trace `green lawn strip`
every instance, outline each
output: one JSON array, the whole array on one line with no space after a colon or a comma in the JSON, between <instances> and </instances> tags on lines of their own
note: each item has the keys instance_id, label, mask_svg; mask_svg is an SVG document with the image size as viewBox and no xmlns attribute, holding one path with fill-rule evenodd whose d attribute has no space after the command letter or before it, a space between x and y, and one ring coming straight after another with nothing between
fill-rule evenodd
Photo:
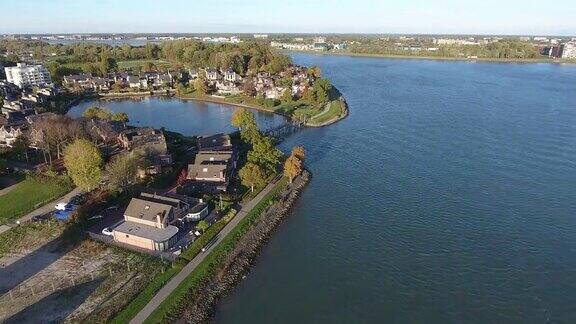
<instances>
[{"instance_id":1,"label":"green lawn strip","mask_svg":"<svg viewBox=\"0 0 576 324\"><path fill-rule=\"evenodd\" d=\"M158 308L146 319L145 323L159 323L168 321L167 315L181 314L184 299L186 295L198 287L201 282L214 274L217 269L224 261L226 257L235 246L240 239L250 228L255 223L267 206L271 204L277 199L277 195L287 184L287 179L283 178L276 185L273 190L266 195L246 216L210 253L198 266L173 292L168 298L164 300Z\"/></svg>"},{"instance_id":2,"label":"green lawn strip","mask_svg":"<svg viewBox=\"0 0 576 324\"><path fill-rule=\"evenodd\" d=\"M317 125L337 118L340 117L343 111L342 110L341 102L339 100L335 100L330 103L330 108L326 112L316 116L310 120L311 123Z\"/></svg>"},{"instance_id":3,"label":"green lawn strip","mask_svg":"<svg viewBox=\"0 0 576 324\"><path fill-rule=\"evenodd\" d=\"M4 195L0 196L0 224L4 224L28 213L39 207L64 195L72 190L72 186L67 182L57 178L48 178L41 180L33 178L28 178L21 182L16 188Z\"/></svg>"}]
</instances>

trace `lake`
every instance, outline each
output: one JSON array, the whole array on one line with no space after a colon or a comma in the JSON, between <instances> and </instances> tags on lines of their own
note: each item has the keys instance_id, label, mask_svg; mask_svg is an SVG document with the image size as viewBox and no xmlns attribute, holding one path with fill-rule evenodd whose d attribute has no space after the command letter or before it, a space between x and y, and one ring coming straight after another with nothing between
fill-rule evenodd
<instances>
[{"instance_id":1,"label":"lake","mask_svg":"<svg viewBox=\"0 0 576 324\"><path fill-rule=\"evenodd\" d=\"M295 145L304 145L308 153L307 167L313 172L312 181L290 215L282 224L263 250L251 272L217 308L216 323L399 323L576 322L576 136L576 65L482 63L303 55L295 54L293 59L299 64L318 65L348 99L351 116L336 124L322 129L307 129L289 138L282 146L285 151Z\"/></svg>"},{"instance_id":2,"label":"lake","mask_svg":"<svg viewBox=\"0 0 576 324\"><path fill-rule=\"evenodd\" d=\"M227 134L236 130L230 123L233 112L239 108L221 104L191 100L183 100L170 97L145 97L129 99L110 99L88 100L83 101L69 110L68 115L74 117L82 116L83 112L89 107L94 106L104 107L114 112L127 112L132 126L150 126L158 128L164 127L169 130L181 133L185 135L209 135L223 132ZM259 111L254 111L260 128L269 129L285 123L285 118L281 116Z\"/></svg>"},{"instance_id":3,"label":"lake","mask_svg":"<svg viewBox=\"0 0 576 324\"><path fill-rule=\"evenodd\" d=\"M323 72L344 94L350 106L350 117L326 128L304 129L281 144L284 151L296 145L304 145L308 155L307 166L313 174L312 182L264 249L246 279L217 307L215 323L397 323L576 322L576 124L576 65L512 64L365 58L295 54L293 59L300 64L321 66ZM86 107L96 104L129 114L132 124L167 128L190 135L232 131L229 122L234 107L169 98L147 98L140 100L88 101L73 108L69 114L79 117ZM259 112L258 120L264 127L280 124L284 118Z\"/></svg>"}]
</instances>

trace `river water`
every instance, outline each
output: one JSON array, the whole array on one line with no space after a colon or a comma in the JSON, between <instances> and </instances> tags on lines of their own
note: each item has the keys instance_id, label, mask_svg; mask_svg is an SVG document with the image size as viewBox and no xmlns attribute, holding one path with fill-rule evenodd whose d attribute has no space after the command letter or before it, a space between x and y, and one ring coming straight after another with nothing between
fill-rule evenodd
<instances>
[{"instance_id":1,"label":"river water","mask_svg":"<svg viewBox=\"0 0 576 324\"><path fill-rule=\"evenodd\" d=\"M413 323L576 322L576 141L576 65L476 63L302 55L293 55L298 64L318 65L347 98L351 113L346 120L326 128L306 130L290 138L282 146L305 145L309 158L306 164L313 174L312 182L288 217L271 239L247 277L218 307L215 321L219 323Z\"/></svg>"},{"instance_id":2,"label":"river water","mask_svg":"<svg viewBox=\"0 0 576 324\"><path fill-rule=\"evenodd\" d=\"M306 129L284 141L282 149L304 144L308 154L307 165L314 177L291 213L265 247L251 272L217 308L215 323L457 323L576 322L576 136L576 65L512 64L400 60L335 56L293 55L298 64L318 65L348 99L351 115L340 123L319 129ZM141 101L100 102L115 111L127 111L133 124L164 127L190 135L229 131L230 108L219 105L149 97ZM260 113L258 121L272 126L283 122L281 117ZM95 102L85 102L70 111L75 117Z\"/></svg>"}]
</instances>

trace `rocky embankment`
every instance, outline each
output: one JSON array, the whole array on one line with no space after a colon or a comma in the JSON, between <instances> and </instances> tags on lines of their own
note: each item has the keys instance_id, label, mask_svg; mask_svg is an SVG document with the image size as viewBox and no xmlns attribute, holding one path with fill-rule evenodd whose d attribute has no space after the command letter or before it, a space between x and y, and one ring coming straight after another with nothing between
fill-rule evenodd
<instances>
[{"instance_id":1,"label":"rocky embankment","mask_svg":"<svg viewBox=\"0 0 576 324\"><path fill-rule=\"evenodd\" d=\"M178 321L182 323L200 323L207 322L212 315L217 302L228 294L245 275L250 269L261 248L268 240L282 220L286 216L304 188L310 180L311 176L307 170L279 194L279 201L267 208L248 233L242 237L223 265L214 277L204 284L186 299L190 303L185 308Z\"/></svg>"}]
</instances>

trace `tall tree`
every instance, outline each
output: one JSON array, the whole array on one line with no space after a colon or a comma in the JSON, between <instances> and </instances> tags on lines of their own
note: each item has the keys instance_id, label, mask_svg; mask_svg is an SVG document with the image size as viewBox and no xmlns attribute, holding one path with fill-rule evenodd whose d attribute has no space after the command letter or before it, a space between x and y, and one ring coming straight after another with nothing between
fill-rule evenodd
<instances>
[{"instance_id":1,"label":"tall tree","mask_svg":"<svg viewBox=\"0 0 576 324\"><path fill-rule=\"evenodd\" d=\"M101 168L103 164L103 160L99 150L93 143L85 139L77 139L71 144L67 146L64 152L64 164L71 178L77 186L86 191L90 191L98 187L102 175Z\"/></svg>"},{"instance_id":2,"label":"tall tree","mask_svg":"<svg viewBox=\"0 0 576 324\"><path fill-rule=\"evenodd\" d=\"M293 179L300 174L303 170L303 165L302 161L295 156L291 154L285 162L284 167L284 173L286 177L288 177L290 183L292 183Z\"/></svg>"},{"instance_id":3,"label":"tall tree","mask_svg":"<svg viewBox=\"0 0 576 324\"><path fill-rule=\"evenodd\" d=\"M263 186L266 182L266 175L264 171L260 166L254 163L248 162L239 172L240 177L243 185L250 188L253 193L255 187Z\"/></svg>"},{"instance_id":4,"label":"tall tree","mask_svg":"<svg viewBox=\"0 0 576 324\"><path fill-rule=\"evenodd\" d=\"M200 73L199 77L194 81L194 88L197 93L203 95L207 94L209 89L208 90L208 86L206 82L206 77L202 74L204 73Z\"/></svg>"},{"instance_id":5,"label":"tall tree","mask_svg":"<svg viewBox=\"0 0 576 324\"><path fill-rule=\"evenodd\" d=\"M105 170L109 181L110 187L114 189L124 189L136 183L138 178L138 169L144 165L144 157L142 153L138 151L134 151L128 153L115 156L106 166Z\"/></svg>"},{"instance_id":6,"label":"tall tree","mask_svg":"<svg viewBox=\"0 0 576 324\"><path fill-rule=\"evenodd\" d=\"M292 149L291 155L296 157L303 162L304 162L306 158L306 154L305 150L303 146L297 146Z\"/></svg>"},{"instance_id":7,"label":"tall tree","mask_svg":"<svg viewBox=\"0 0 576 324\"><path fill-rule=\"evenodd\" d=\"M262 136L253 143L252 150L249 151L248 156L248 161L261 167L265 174L274 174L280 164L282 156L282 152L277 149L274 145L271 138Z\"/></svg>"}]
</instances>

